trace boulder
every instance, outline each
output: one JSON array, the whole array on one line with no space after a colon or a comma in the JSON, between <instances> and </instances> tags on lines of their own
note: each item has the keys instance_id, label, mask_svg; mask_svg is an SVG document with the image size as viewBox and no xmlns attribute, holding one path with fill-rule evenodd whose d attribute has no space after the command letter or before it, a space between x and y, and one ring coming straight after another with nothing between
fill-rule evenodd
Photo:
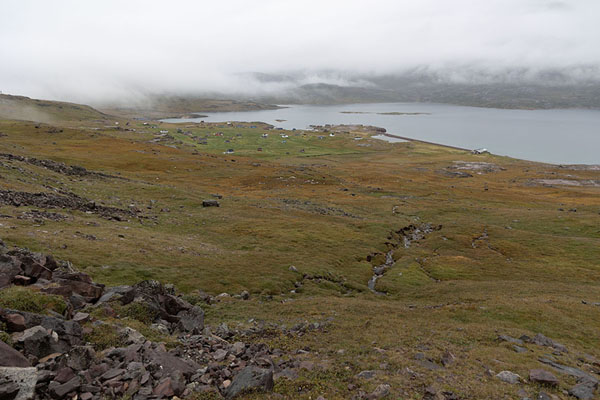
<instances>
[{"instance_id":1,"label":"boulder","mask_svg":"<svg viewBox=\"0 0 600 400\"><path fill-rule=\"evenodd\" d=\"M204 329L204 312L199 306L194 306L187 310L180 311L177 315L179 317L179 321L177 326L180 331L196 334L201 334Z\"/></svg>"},{"instance_id":2,"label":"boulder","mask_svg":"<svg viewBox=\"0 0 600 400\"><path fill-rule=\"evenodd\" d=\"M568 391L569 395L574 397L580 400L590 400L595 398L595 393L598 383L593 381L587 380L582 380L574 386Z\"/></svg>"},{"instance_id":3,"label":"boulder","mask_svg":"<svg viewBox=\"0 0 600 400\"><path fill-rule=\"evenodd\" d=\"M180 371L186 376L190 376L195 373L199 367L190 361L187 361L168 352L157 350L147 350L144 354L144 359L147 369L152 371L161 370L164 376L172 374L175 371Z\"/></svg>"},{"instance_id":4,"label":"boulder","mask_svg":"<svg viewBox=\"0 0 600 400\"><path fill-rule=\"evenodd\" d=\"M0 398L5 399L25 400L34 398L35 387L37 382L37 371L35 367L22 368L8 367L0 367Z\"/></svg>"},{"instance_id":5,"label":"boulder","mask_svg":"<svg viewBox=\"0 0 600 400\"><path fill-rule=\"evenodd\" d=\"M0 288L8 286L13 282L14 278L22 272L21 267L21 262L15 257L6 254L2 254L0 257Z\"/></svg>"},{"instance_id":6,"label":"boulder","mask_svg":"<svg viewBox=\"0 0 600 400\"><path fill-rule=\"evenodd\" d=\"M10 313L1 317L4 321L9 332L21 332L26 329L25 318L21 314L15 313Z\"/></svg>"},{"instance_id":7,"label":"boulder","mask_svg":"<svg viewBox=\"0 0 600 400\"><path fill-rule=\"evenodd\" d=\"M71 379L65 383L60 383L56 381L51 382L48 388L52 396L59 399L66 397L69 393L74 392L81 387L81 381L79 377L76 376Z\"/></svg>"},{"instance_id":8,"label":"boulder","mask_svg":"<svg viewBox=\"0 0 600 400\"><path fill-rule=\"evenodd\" d=\"M22 368L31 367L29 361L19 352L7 344L0 340L0 367L17 367Z\"/></svg>"},{"instance_id":9,"label":"boulder","mask_svg":"<svg viewBox=\"0 0 600 400\"><path fill-rule=\"evenodd\" d=\"M96 354L92 346L73 346L71 350L69 351L67 361L67 366L71 368L76 371L80 371L87 370L91 365L96 358Z\"/></svg>"},{"instance_id":10,"label":"boulder","mask_svg":"<svg viewBox=\"0 0 600 400\"><path fill-rule=\"evenodd\" d=\"M517 384L522 379L519 375L509 371L501 371L495 376L499 379L504 382L511 384Z\"/></svg>"},{"instance_id":11,"label":"boulder","mask_svg":"<svg viewBox=\"0 0 600 400\"><path fill-rule=\"evenodd\" d=\"M43 289L47 293L59 294L68 298L73 294L77 294L85 298L89 302L95 302L101 297L104 291L104 285L94 283L89 275L80 272L74 273L60 272L62 273L56 273L52 281L59 286L53 286Z\"/></svg>"},{"instance_id":12,"label":"boulder","mask_svg":"<svg viewBox=\"0 0 600 400\"><path fill-rule=\"evenodd\" d=\"M555 375L550 372L543 369L533 369L529 371L529 379L533 382L544 385L553 386L558 386L559 382Z\"/></svg>"},{"instance_id":13,"label":"boulder","mask_svg":"<svg viewBox=\"0 0 600 400\"><path fill-rule=\"evenodd\" d=\"M243 369L235 376L230 385L225 391L225 395L226 399L232 399L246 391L252 389L257 389L265 391L272 391L274 385L273 378L273 371L252 366L248 366Z\"/></svg>"},{"instance_id":14,"label":"boulder","mask_svg":"<svg viewBox=\"0 0 600 400\"><path fill-rule=\"evenodd\" d=\"M18 337L17 341L22 344L25 354L32 355L38 358L40 358L55 352L56 345L58 342L58 338L53 336L46 328L38 325L27 329Z\"/></svg>"}]
</instances>

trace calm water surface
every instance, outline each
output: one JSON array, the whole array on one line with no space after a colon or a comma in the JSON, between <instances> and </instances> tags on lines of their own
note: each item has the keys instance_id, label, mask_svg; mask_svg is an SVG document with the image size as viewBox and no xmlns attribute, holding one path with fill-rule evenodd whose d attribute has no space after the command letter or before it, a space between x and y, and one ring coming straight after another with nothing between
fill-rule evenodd
<instances>
[{"instance_id":1,"label":"calm water surface","mask_svg":"<svg viewBox=\"0 0 600 400\"><path fill-rule=\"evenodd\" d=\"M421 103L378 103L372 104L333 105L326 106L296 105L276 110L210 113L208 117L193 119L170 119L165 121L174 122L204 121L211 122L238 121L261 121L287 129L305 129L312 125L337 124L362 124L382 127L392 134L428 141L471 149L484 148L495 154L536 161L560 164L600 164L600 111L590 110L507 110ZM380 115L386 112L411 112L428 113L423 115ZM348 114L341 111L364 112L360 114Z\"/></svg>"}]
</instances>

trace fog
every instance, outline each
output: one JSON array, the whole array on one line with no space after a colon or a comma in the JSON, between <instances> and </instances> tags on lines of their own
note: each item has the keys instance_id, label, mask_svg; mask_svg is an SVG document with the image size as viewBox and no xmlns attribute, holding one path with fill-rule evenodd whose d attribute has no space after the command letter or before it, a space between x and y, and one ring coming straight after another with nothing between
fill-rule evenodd
<instances>
[{"instance_id":1,"label":"fog","mask_svg":"<svg viewBox=\"0 0 600 400\"><path fill-rule=\"evenodd\" d=\"M3 92L46 98L88 102L131 98L148 93L268 93L307 83L361 84L361 77L423 71L448 81L494 81L535 80L546 71L558 71L571 81L599 80L600 76L600 25L597 21L600 11L600 2L593 0L550 1L546 0L453 0L290 1L272 0L204 2L184 1L48 1L2 0L0 16L0 88Z\"/></svg>"}]
</instances>

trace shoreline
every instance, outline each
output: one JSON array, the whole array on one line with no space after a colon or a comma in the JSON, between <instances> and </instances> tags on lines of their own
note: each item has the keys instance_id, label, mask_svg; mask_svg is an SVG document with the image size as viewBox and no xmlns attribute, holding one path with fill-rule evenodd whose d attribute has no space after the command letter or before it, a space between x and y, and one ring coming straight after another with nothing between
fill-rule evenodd
<instances>
[{"instance_id":1,"label":"shoreline","mask_svg":"<svg viewBox=\"0 0 600 400\"><path fill-rule=\"evenodd\" d=\"M440 146L453 149L464 151L472 152L474 150L455 146L438 143L411 138L397 135L388 133L387 132L385 133L380 133L380 135L404 140L409 141L418 142L426 144Z\"/></svg>"}]
</instances>

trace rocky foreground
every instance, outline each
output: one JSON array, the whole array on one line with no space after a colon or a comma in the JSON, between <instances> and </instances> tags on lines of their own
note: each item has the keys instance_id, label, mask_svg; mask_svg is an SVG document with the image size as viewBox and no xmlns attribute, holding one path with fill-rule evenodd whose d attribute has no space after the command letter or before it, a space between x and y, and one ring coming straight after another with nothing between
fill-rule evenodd
<instances>
[{"instance_id":1,"label":"rocky foreground","mask_svg":"<svg viewBox=\"0 0 600 400\"><path fill-rule=\"evenodd\" d=\"M87 274L75 271L69 263L58 262L51 256L20 249L9 250L2 242L0 246L0 289L13 285L26 286L42 293L62 296L66 306L62 314L52 311L42 314L0 307L0 319L5 341L0 341L0 399L47 399L78 398L82 400L126 397L136 399L153 399L189 396L194 393L209 393L218 398L232 398L250 390L272 391L275 375L283 376L296 374L297 361L277 361L282 352L260 344L248 344L231 338L259 334L265 327L257 326L246 331L235 331L222 324L213 331L204 325L204 312L200 306L190 304L175 293L173 287L149 279L132 286L105 287L92 281ZM178 339L166 343L149 340L136 330L119 324L110 324L92 315L104 315L119 319L116 309L124 310L124 306L143 315L154 331ZM318 323L292 327L286 333L292 335L322 328ZM100 350L102 343L108 337L114 337L115 344ZM207 295L204 300L209 303L219 300ZM236 296L243 300L249 298L246 292Z\"/></svg>"},{"instance_id":2,"label":"rocky foreground","mask_svg":"<svg viewBox=\"0 0 600 400\"><path fill-rule=\"evenodd\" d=\"M313 364L259 343L246 343L238 338L266 335L274 329L286 335L298 335L326 328L326 323L300 324L291 328L257 325L246 330L231 330L224 324L212 329L204 325L204 310L176 294L172 285L165 285L153 280L146 280L132 286L105 287L92 281L88 274L75 271L70 263L56 261L53 257L19 248L9 249L0 240L0 289L27 287L33 296L42 294L63 298L62 314L49 309L39 314L11 308L0 308L0 323L2 338L0 342L0 399L80 399L85 400L111 398L153 399L200 396L231 399L248 392L273 391L275 378L296 379L299 369L311 369ZM510 343L517 353L526 352L528 345L548 348L553 354L538 361L559 372L576 378L577 384L564 394L579 399L594 399L599 382L594 375L574 367L558 363L554 357L570 352L565 346L538 333L535 337L499 335L498 341ZM529 382L550 388L558 387L560 381L551 371L541 368L531 370L527 378L507 370L496 373L490 370L485 372L506 384ZM415 359L425 369L435 370L452 366L456 359L452 353L446 352L439 363L419 352ZM137 320L146 322L163 340L151 340L137 330L114 321L137 315ZM353 385L349 389L352 399L377 399L387 397L391 386L382 383L370 395ZM426 387L423 399L436 400L460 399L455 394ZM378 372L365 369L355 377L360 380L371 380ZM219 301L219 296L202 295L202 300L206 305ZM538 399L558 399L555 395L540 391ZM600 367L600 361L592 358L585 361L590 365ZM249 299L249 293L234 296L241 301Z\"/></svg>"}]
</instances>

